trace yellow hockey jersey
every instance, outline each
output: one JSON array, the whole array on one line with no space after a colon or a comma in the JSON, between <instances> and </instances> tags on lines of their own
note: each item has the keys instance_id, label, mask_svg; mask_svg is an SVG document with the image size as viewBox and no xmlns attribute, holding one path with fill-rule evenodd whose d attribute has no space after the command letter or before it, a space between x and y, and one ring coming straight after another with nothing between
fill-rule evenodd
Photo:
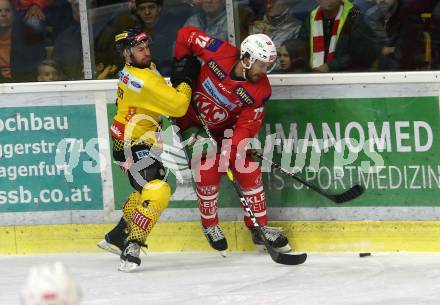
<instances>
[{"instance_id":1,"label":"yellow hockey jersey","mask_svg":"<svg viewBox=\"0 0 440 305\"><path fill-rule=\"evenodd\" d=\"M129 140L139 140L154 144L155 140L155 134L158 129L161 115L173 117L181 117L186 113L191 97L191 87L185 83L182 83L176 88L169 86L152 64L151 68L142 69L126 65L120 72L117 94L117 111L110 129L112 137L120 141Z\"/></svg>"}]
</instances>

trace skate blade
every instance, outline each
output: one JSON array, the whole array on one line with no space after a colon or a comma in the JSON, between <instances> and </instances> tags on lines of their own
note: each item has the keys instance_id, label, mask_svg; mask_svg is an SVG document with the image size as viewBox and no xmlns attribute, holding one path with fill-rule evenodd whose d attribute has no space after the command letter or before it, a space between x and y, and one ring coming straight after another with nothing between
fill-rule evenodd
<instances>
[{"instance_id":1,"label":"skate blade","mask_svg":"<svg viewBox=\"0 0 440 305\"><path fill-rule=\"evenodd\" d=\"M227 251L225 250L221 251L218 251L220 255L224 258L228 257L227 256Z\"/></svg>"},{"instance_id":2,"label":"skate blade","mask_svg":"<svg viewBox=\"0 0 440 305\"><path fill-rule=\"evenodd\" d=\"M97 245L99 248L110 253L120 256L121 252L121 250L115 246L114 246L109 243L105 241L107 240L101 240Z\"/></svg>"},{"instance_id":3,"label":"skate blade","mask_svg":"<svg viewBox=\"0 0 440 305\"><path fill-rule=\"evenodd\" d=\"M128 273L133 271L137 269L140 266L135 263L131 262L130 262L123 260L121 260L118 269L119 271Z\"/></svg>"}]
</instances>

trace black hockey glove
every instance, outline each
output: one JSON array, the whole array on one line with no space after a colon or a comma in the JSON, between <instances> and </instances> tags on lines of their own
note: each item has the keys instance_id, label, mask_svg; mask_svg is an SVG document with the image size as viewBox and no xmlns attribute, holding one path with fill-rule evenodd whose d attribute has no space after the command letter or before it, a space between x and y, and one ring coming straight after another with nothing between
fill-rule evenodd
<instances>
[{"instance_id":1,"label":"black hockey glove","mask_svg":"<svg viewBox=\"0 0 440 305\"><path fill-rule=\"evenodd\" d=\"M184 82L194 88L201 66L200 62L198 61L197 57L193 56L186 56L179 60L174 58L171 72L170 76L170 80L173 86L176 87L182 82Z\"/></svg>"}]
</instances>

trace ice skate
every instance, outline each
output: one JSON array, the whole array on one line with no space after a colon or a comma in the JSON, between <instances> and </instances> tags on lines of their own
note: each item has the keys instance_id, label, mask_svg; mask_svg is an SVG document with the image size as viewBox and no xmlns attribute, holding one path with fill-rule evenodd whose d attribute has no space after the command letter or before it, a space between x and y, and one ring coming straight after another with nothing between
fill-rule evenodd
<instances>
[{"instance_id":1,"label":"ice skate","mask_svg":"<svg viewBox=\"0 0 440 305\"><path fill-rule=\"evenodd\" d=\"M202 229L204 234L212 248L218 251L219 251L221 256L226 257L226 251L228 247L226 239L220 226L218 224L213 226L208 227L202 226Z\"/></svg>"},{"instance_id":2,"label":"ice skate","mask_svg":"<svg viewBox=\"0 0 440 305\"><path fill-rule=\"evenodd\" d=\"M126 241L128 237L128 232L127 225L124 219L122 217L117 225L109 232L105 234L104 239L97 244L98 247L110 253L120 256L125 246Z\"/></svg>"},{"instance_id":3,"label":"ice skate","mask_svg":"<svg viewBox=\"0 0 440 305\"><path fill-rule=\"evenodd\" d=\"M140 245L136 242L132 241L130 241L127 246L122 253L120 257L121 259L118 269L119 271L126 272L130 272L136 269L140 266L141 262L140 257L139 259L140 253L140 249L141 249Z\"/></svg>"},{"instance_id":4,"label":"ice skate","mask_svg":"<svg viewBox=\"0 0 440 305\"><path fill-rule=\"evenodd\" d=\"M261 228L265 236L269 243L273 248L275 250L281 253L287 253L293 251L289 244L288 239L282 233L282 228L277 227L273 227L263 226ZM263 241L255 228L250 228L252 235L252 239L258 250L263 251L267 251Z\"/></svg>"},{"instance_id":5,"label":"ice skate","mask_svg":"<svg viewBox=\"0 0 440 305\"><path fill-rule=\"evenodd\" d=\"M120 256L124 247L123 243L119 243L114 241L111 241L108 234L106 234L104 239L100 241L97 245L97 246L103 250L113 254L118 255Z\"/></svg>"}]
</instances>

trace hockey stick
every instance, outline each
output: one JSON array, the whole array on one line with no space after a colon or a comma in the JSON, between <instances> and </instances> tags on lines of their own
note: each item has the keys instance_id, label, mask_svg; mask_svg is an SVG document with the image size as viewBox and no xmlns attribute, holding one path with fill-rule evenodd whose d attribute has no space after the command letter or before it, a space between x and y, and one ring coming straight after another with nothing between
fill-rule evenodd
<instances>
[{"instance_id":1,"label":"hockey stick","mask_svg":"<svg viewBox=\"0 0 440 305\"><path fill-rule=\"evenodd\" d=\"M334 202L338 204L346 202L354 199L358 197L364 193L365 189L359 185L355 185L346 191L340 194L334 194L336 195L329 194L325 192L319 188L310 184L306 181L285 169L278 164L267 158L263 155L254 151L253 155L254 155L261 160L269 163L273 167L278 169L285 174L300 182L321 195Z\"/></svg>"},{"instance_id":2,"label":"hockey stick","mask_svg":"<svg viewBox=\"0 0 440 305\"><path fill-rule=\"evenodd\" d=\"M301 264L305 262L307 258L307 253L298 254L294 254L282 253L278 252L270 245L255 216L249 205L246 200L242 191L238 183L235 179L230 169L228 169L227 172L228 179L231 181L240 198L240 202L242 206L248 214L252 222L260 237L263 241L266 248L269 254L273 261L280 264L289 265L296 265ZM214 145L218 145L217 144L210 131L205 120L201 115L194 102L190 102L202 126L211 141Z\"/></svg>"},{"instance_id":3,"label":"hockey stick","mask_svg":"<svg viewBox=\"0 0 440 305\"><path fill-rule=\"evenodd\" d=\"M273 248L271 247L254 214L246 200L242 191L238 183L234 178L232 173L230 169L228 169L227 174L228 179L231 181L240 198L240 202L243 208L248 214L253 224L254 229L256 229L260 237L263 241L268 252L271 256L272 260L280 264L289 265L296 265L301 264L305 262L307 258L307 253L298 254L294 254L282 253L278 252Z\"/></svg>"}]
</instances>

